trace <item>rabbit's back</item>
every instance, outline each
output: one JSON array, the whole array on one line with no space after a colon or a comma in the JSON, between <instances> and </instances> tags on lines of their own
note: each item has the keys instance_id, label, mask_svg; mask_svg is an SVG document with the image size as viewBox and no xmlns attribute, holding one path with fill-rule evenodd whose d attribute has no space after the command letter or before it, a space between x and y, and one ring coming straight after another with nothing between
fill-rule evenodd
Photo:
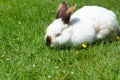
<instances>
[{"instance_id":1,"label":"rabbit's back","mask_svg":"<svg viewBox=\"0 0 120 80\"><path fill-rule=\"evenodd\" d=\"M82 7L82 8L78 10L74 13L73 14L71 17L71 19L75 18L84 19L97 20L95 19L109 18L116 17L116 16L112 11L102 7L94 6L86 6Z\"/></svg>"}]
</instances>

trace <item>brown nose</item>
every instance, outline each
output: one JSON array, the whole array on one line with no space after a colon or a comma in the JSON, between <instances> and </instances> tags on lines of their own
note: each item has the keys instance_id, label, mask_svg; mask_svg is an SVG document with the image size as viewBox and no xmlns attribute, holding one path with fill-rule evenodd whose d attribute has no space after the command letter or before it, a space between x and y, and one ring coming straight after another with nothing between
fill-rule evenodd
<instances>
[{"instance_id":1,"label":"brown nose","mask_svg":"<svg viewBox=\"0 0 120 80\"><path fill-rule=\"evenodd\" d=\"M51 36L47 36L46 39L46 45L48 46L52 45L51 44L52 39Z\"/></svg>"}]
</instances>

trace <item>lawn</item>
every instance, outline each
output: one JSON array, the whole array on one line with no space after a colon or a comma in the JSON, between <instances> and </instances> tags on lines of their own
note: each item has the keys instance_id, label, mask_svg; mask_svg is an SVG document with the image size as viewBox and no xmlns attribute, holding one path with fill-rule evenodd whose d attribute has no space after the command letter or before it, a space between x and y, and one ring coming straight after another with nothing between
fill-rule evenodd
<instances>
[{"instance_id":1,"label":"lawn","mask_svg":"<svg viewBox=\"0 0 120 80\"><path fill-rule=\"evenodd\" d=\"M45 45L44 36L45 35L47 26L54 20L56 13L57 6L64 0L1 0L0 3L0 80L120 80L120 40L105 44L102 42L98 44L90 45L85 49L78 49L71 47L72 48L58 49L53 49L49 48ZM118 21L120 24L120 7L119 9L120 4L120 0L87 0L67 0L70 6L77 4L77 6L76 10L81 7L85 5L96 5L105 7L115 12L117 16Z\"/></svg>"}]
</instances>

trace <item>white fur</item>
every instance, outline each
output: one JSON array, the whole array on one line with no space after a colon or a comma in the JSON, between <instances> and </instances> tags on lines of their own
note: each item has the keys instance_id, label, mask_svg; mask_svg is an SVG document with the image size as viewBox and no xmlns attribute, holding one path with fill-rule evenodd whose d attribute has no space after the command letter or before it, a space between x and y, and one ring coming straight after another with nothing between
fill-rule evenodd
<instances>
[{"instance_id":1,"label":"white fur","mask_svg":"<svg viewBox=\"0 0 120 80\"><path fill-rule=\"evenodd\" d=\"M116 18L116 16L113 12L102 7L94 6L84 6L84 7L78 10L74 13L73 14L70 19L70 25L64 24L61 19L61 18L55 20L47 29L46 37L47 35L48 37L48 35L52 37L52 44L50 46L52 47L64 45L71 45L78 46L82 44L83 43L88 43L88 44L93 42L94 41L101 39L103 39L109 37L110 37L111 40L112 38L117 36L118 32L118 26ZM98 28L99 26L100 30L98 33L96 33L95 28ZM61 35L57 37L54 36L58 33L62 34Z\"/></svg>"}]
</instances>

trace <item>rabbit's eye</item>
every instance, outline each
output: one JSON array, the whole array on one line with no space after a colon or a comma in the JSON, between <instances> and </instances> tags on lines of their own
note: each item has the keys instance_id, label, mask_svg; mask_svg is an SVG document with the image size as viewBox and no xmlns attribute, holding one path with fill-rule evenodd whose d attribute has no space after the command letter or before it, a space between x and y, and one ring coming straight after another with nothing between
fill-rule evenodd
<instances>
[{"instance_id":1,"label":"rabbit's eye","mask_svg":"<svg viewBox=\"0 0 120 80\"><path fill-rule=\"evenodd\" d=\"M57 37L61 35L59 32L58 34L54 35Z\"/></svg>"}]
</instances>

